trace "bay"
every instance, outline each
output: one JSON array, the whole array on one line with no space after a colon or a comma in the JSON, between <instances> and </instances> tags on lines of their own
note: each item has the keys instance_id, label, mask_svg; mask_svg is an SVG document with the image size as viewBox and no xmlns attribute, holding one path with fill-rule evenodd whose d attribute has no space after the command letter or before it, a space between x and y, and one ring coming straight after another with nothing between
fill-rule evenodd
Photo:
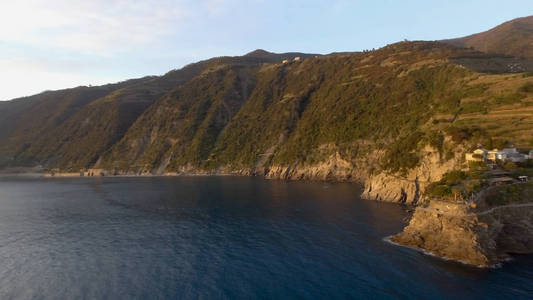
<instances>
[{"instance_id":1,"label":"bay","mask_svg":"<svg viewBox=\"0 0 533 300\"><path fill-rule=\"evenodd\" d=\"M243 177L109 178L29 178L1 177L0 182L0 299L223 299L246 298L275 299L336 299L359 298L394 299L416 298L429 299L473 299L528 298L533 296L533 256L520 256L496 269L479 269L425 255L419 252L385 243L384 238L402 230L410 214L400 205L360 200L361 189L358 185L315 182L286 182Z\"/></svg>"}]
</instances>

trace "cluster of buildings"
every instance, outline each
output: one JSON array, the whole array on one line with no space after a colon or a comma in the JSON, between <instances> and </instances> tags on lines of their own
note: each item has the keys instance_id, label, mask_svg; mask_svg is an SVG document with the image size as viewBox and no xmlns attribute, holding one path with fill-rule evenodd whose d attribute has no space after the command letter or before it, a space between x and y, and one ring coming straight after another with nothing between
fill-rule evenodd
<instances>
[{"instance_id":1,"label":"cluster of buildings","mask_svg":"<svg viewBox=\"0 0 533 300\"><path fill-rule=\"evenodd\" d=\"M295 62L301 61L301 57L296 57L292 60ZM290 62L290 60L286 59L281 62L284 64L286 64Z\"/></svg>"},{"instance_id":2,"label":"cluster of buildings","mask_svg":"<svg viewBox=\"0 0 533 300\"><path fill-rule=\"evenodd\" d=\"M528 160L533 159L533 150L529 150L529 154L525 154L521 153L515 148L506 148L502 150L495 149L489 150L483 148L479 148L471 153L467 153L466 158L467 162L495 162L497 161L518 163L525 162Z\"/></svg>"}]
</instances>

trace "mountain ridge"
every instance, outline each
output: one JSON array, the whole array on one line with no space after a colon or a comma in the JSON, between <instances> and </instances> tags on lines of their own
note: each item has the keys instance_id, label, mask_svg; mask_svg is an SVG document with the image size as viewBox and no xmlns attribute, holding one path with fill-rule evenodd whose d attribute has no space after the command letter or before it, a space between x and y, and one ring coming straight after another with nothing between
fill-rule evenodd
<instances>
[{"instance_id":1,"label":"mountain ridge","mask_svg":"<svg viewBox=\"0 0 533 300\"><path fill-rule=\"evenodd\" d=\"M455 46L468 48L471 47L479 51L492 54L504 54L518 57L529 58L533 58L533 15L527 17L517 18L497 26L487 31L459 38L443 40L441 42L447 43Z\"/></svg>"},{"instance_id":2,"label":"mountain ridge","mask_svg":"<svg viewBox=\"0 0 533 300\"><path fill-rule=\"evenodd\" d=\"M40 165L49 170L76 172L98 168L109 174L223 174L259 175L271 178L357 181L366 182L365 194L369 198L409 203L418 201L427 184L440 178L446 172L461 165L463 153L479 143L490 145L514 144L523 147L533 146L533 139L527 134L533 128L528 111L533 99L532 79L527 73L533 71L532 60L481 52L440 42L415 41L395 43L374 51L335 53L327 55L292 53L278 54L259 49L242 56L222 56L194 63L160 76L100 87L82 87L37 95L0 104L0 166L7 167Z\"/></svg>"}]
</instances>

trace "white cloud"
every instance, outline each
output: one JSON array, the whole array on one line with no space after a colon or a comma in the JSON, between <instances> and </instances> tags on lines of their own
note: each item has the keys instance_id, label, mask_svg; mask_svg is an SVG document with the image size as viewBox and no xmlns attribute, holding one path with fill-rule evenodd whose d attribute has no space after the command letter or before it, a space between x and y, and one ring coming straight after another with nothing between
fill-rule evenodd
<instances>
[{"instance_id":1,"label":"white cloud","mask_svg":"<svg viewBox=\"0 0 533 300\"><path fill-rule=\"evenodd\" d=\"M109 55L153 42L178 30L187 15L185 7L182 1L161 0L137 1L115 1L93 0L89 1L35 0L22 0L3 3L0 12L0 42L12 42L44 48L63 49L101 55Z\"/></svg>"},{"instance_id":2,"label":"white cloud","mask_svg":"<svg viewBox=\"0 0 533 300\"><path fill-rule=\"evenodd\" d=\"M44 90L65 88L81 85L108 83L131 78L165 72L175 67L175 63L183 64L188 63L202 55L213 37L213 30L217 31L223 22L246 2L238 0L14 0L0 0L0 81L2 85L0 92L0 100L33 94ZM263 0L249 0L257 4ZM168 59L168 68L162 61ZM189 56L182 53L191 53Z\"/></svg>"},{"instance_id":3,"label":"white cloud","mask_svg":"<svg viewBox=\"0 0 533 300\"><path fill-rule=\"evenodd\" d=\"M0 82L2 82L2 88L0 96L0 100L7 100L18 97L32 95L47 90L52 90L83 85L99 85L119 81L119 78L94 77L83 73L71 73L52 71L47 70L46 65L40 65L29 61L17 60L0 60Z\"/></svg>"}]
</instances>

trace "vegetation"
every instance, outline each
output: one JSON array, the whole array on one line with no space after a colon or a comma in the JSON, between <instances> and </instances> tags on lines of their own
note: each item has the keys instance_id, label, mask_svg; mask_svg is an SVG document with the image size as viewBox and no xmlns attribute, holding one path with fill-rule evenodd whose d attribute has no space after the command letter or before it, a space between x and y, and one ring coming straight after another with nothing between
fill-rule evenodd
<instances>
[{"instance_id":1,"label":"vegetation","mask_svg":"<svg viewBox=\"0 0 533 300\"><path fill-rule=\"evenodd\" d=\"M488 205L493 206L499 206L503 205L512 204L526 203L531 202L531 196L533 193L533 182L529 182L527 183L519 184L497 187L491 190L489 195L486 197L485 201Z\"/></svg>"},{"instance_id":2,"label":"vegetation","mask_svg":"<svg viewBox=\"0 0 533 300\"><path fill-rule=\"evenodd\" d=\"M424 193L427 197L451 200L457 199L458 200L466 199L473 193L475 193L481 190L483 186L484 173L486 166L477 165L477 168L473 165L469 172L457 171L452 171L445 174L441 180L430 184Z\"/></svg>"},{"instance_id":3,"label":"vegetation","mask_svg":"<svg viewBox=\"0 0 533 300\"><path fill-rule=\"evenodd\" d=\"M275 55L260 50L243 57L223 57L197 63L156 78L146 78L114 85L45 93L40 96L0 104L0 163L6 165L37 164L73 171L94 166L108 169L137 172L172 172L192 170L207 171L317 165L337 156L355 166L362 164L372 167L373 171L404 175L419 164L427 146L437 150L442 160L452 159L457 148L471 148L480 143L489 147L504 145L511 142L526 146L532 139L529 133L533 127L533 120L517 115L530 107L528 84L530 78L519 75L485 75L465 68L452 59L460 57L491 59L470 49L460 49L436 42L401 42L371 52L335 54L317 57L300 54ZM452 195L459 189L464 194L479 187L474 174L467 174L464 186L454 182L453 175L431 189L435 194ZM307 58L282 65L281 58L290 58L296 55Z\"/></svg>"},{"instance_id":4,"label":"vegetation","mask_svg":"<svg viewBox=\"0 0 533 300\"><path fill-rule=\"evenodd\" d=\"M520 88L520 91L526 93L533 93L533 82L528 82L524 83Z\"/></svg>"}]
</instances>

